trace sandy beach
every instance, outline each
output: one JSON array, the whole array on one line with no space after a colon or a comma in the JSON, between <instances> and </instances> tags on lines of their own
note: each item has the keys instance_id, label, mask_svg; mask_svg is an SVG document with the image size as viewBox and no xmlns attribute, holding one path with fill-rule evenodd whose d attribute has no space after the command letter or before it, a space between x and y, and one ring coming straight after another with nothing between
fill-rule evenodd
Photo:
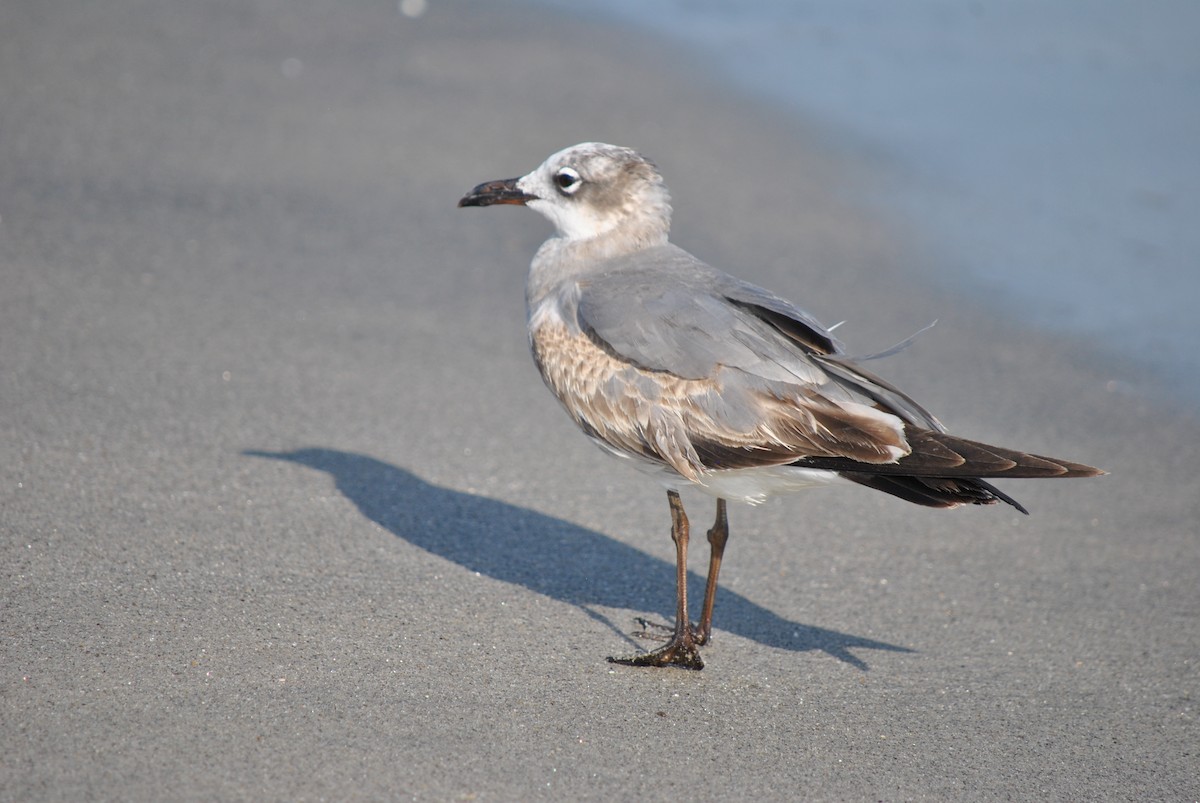
<instances>
[{"instance_id":1,"label":"sandy beach","mask_svg":"<svg viewBox=\"0 0 1200 803\"><path fill-rule=\"evenodd\" d=\"M1164 400L1137 362L1017 325L928 282L919 246L855 200L865 168L830 155L819 131L706 83L696 55L661 47L652 38L516 5L455 1L393 4L44 1L0 8L0 533L4 586L0 615L0 800L725 800L1196 799L1200 634L1200 423L1186 405ZM995 507L933 512L859 489L829 490L730 511L732 533L704 672L618 668L603 659L636 649L634 617L672 614L672 554L664 493L580 437L541 383L526 351L522 280L549 224L527 210L455 210L456 199L479 181L522 174L558 148L589 139L639 148L660 165L675 198L674 241L715 265L780 292L838 329L852 351L871 354L938 320L907 352L874 365L964 436L1103 466L1112 475L1093 480L1004 483L1033 515Z\"/></svg>"}]
</instances>

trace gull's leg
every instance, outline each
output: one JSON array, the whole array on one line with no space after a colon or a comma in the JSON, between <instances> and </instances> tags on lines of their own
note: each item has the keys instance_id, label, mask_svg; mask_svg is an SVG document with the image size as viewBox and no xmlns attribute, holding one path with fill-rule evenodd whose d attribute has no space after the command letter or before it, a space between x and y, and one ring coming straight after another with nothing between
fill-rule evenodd
<instances>
[{"instance_id":1,"label":"gull's leg","mask_svg":"<svg viewBox=\"0 0 1200 803\"><path fill-rule=\"evenodd\" d=\"M729 535L725 499L718 499L715 519L713 526L707 533L707 539L710 545L710 560L705 593L699 625L691 628L694 642L700 646L707 644L711 637L711 628L718 578L725 547ZM646 631L659 630L673 633L673 628L638 617L637 622L645 629L640 635L648 637L658 637ZM663 640L669 638L664 635Z\"/></svg>"},{"instance_id":2,"label":"gull's leg","mask_svg":"<svg viewBox=\"0 0 1200 803\"><path fill-rule=\"evenodd\" d=\"M677 607L674 634L667 644L648 653L622 658L609 658L611 662L637 666L666 666L670 665L697 670L702 669L704 664L699 654L688 616L687 597L687 550L689 535L689 523L680 498L676 491L667 491L672 515L672 538L676 546L677 560Z\"/></svg>"},{"instance_id":3,"label":"gull's leg","mask_svg":"<svg viewBox=\"0 0 1200 803\"><path fill-rule=\"evenodd\" d=\"M704 645L710 641L712 619L718 577L725 547L728 537L728 523L726 513L726 499L718 498L714 524L707 534L707 539L710 545L710 560L703 606L699 626L694 633L695 644Z\"/></svg>"}]
</instances>

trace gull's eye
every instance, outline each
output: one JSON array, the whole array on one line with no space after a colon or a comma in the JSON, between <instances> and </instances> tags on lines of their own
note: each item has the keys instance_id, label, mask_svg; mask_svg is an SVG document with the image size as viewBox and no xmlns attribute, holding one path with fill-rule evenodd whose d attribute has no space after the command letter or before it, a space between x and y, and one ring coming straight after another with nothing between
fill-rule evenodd
<instances>
[{"instance_id":1,"label":"gull's eye","mask_svg":"<svg viewBox=\"0 0 1200 803\"><path fill-rule=\"evenodd\" d=\"M581 178L577 171L569 167L563 167L556 172L553 179L556 186L563 195L571 195L578 189L582 182Z\"/></svg>"}]
</instances>

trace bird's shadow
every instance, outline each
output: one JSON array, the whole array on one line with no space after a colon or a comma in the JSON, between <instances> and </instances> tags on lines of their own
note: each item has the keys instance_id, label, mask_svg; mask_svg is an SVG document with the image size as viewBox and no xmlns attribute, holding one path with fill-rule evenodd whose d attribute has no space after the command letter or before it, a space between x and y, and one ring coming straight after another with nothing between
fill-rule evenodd
<instances>
[{"instance_id":1,"label":"bird's shadow","mask_svg":"<svg viewBox=\"0 0 1200 803\"><path fill-rule=\"evenodd\" d=\"M592 606L636 610L657 610L670 621L674 614L674 566L593 530L500 501L427 483L408 471L364 455L317 447L288 452L244 451L244 455L292 462L329 473L339 490L368 518L403 540L472 571L525 588L578 607L624 635ZM796 651L819 650L864 671L869 666L851 650L866 649L911 652L908 648L787 620L728 589L719 589L716 609L718 630L723 629L770 647ZM702 593L702 579L692 575L689 583L693 598Z\"/></svg>"}]
</instances>

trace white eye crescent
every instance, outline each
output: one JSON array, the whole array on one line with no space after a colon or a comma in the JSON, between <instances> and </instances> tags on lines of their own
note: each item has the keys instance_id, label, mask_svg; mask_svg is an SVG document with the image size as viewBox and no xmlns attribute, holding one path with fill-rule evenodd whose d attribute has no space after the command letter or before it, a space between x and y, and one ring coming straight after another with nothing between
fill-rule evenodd
<instances>
[{"instance_id":1,"label":"white eye crescent","mask_svg":"<svg viewBox=\"0 0 1200 803\"><path fill-rule=\"evenodd\" d=\"M571 195L578 190L582 183L582 179L577 171L569 167L562 167L554 175L553 181L559 192L565 195Z\"/></svg>"}]
</instances>

